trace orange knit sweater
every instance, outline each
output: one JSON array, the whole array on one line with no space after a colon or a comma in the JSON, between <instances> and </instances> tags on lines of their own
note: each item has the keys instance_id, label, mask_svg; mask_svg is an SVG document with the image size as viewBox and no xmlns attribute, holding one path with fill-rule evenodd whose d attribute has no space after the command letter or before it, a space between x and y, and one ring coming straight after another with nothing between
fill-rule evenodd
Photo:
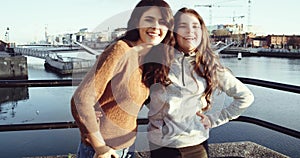
<instances>
[{"instance_id":1,"label":"orange knit sweater","mask_svg":"<svg viewBox=\"0 0 300 158\"><path fill-rule=\"evenodd\" d=\"M107 48L98 58L95 64L87 74L74 93L71 103L72 113L75 120L79 127L83 141L87 143L86 134L100 132L103 138L99 137L98 139L104 140L105 144L115 149L119 149L131 146L132 145L136 137L137 126L136 121L138 113L149 94L149 90L142 82L142 71L139 65L139 56L140 52L133 48L131 43L120 40ZM95 113L96 110L102 112L102 116L97 120Z\"/></svg>"}]
</instances>

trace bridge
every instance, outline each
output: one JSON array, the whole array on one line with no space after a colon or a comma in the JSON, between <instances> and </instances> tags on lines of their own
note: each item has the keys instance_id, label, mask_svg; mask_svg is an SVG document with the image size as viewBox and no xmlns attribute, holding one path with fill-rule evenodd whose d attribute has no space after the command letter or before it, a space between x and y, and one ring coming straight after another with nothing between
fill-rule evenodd
<instances>
[{"instance_id":1,"label":"bridge","mask_svg":"<svg viewBox=\"0 0 300 158\"><path fill-rule=\"evenodd\" d=\"M29 56L35 57L43 59L47 59L45 58L51 54L51 53L55 53L47 50L41 50L30 48L20 48L16 47L15 49L14 47L14 52L15 54L19 54Z\"/></svg>"},{"instance_id":2,"label":"bridge","mask_svg":"<svg viewBox=\"0 0 300 158\"><path fill-rule=\"evenodd\" d=\"M15 47L14 49L14 53L17 55L23 55L35 57L43 59L46 59L47 56L50 56L50 54L54 54L59 51L76 51L81 49L81 48L77 46L74 46L70 47L48 47L45 49L44 47L44 49L40 47L29 47L31 48L25 47Z\"/></svg>"},{"instance_id":3,"label":"bridge","mask_svg":"<svg viewBox=\"0 0 300 158\"><path fill-rule=\"evenodd\" d=\"M212 45L212 47L215 53L218 54L225 49L230 47L231 46L235 44L235 42L230 42L232 43L227 44L221 41L218 41L216 44Z\"/></svg>"}]
</instances>

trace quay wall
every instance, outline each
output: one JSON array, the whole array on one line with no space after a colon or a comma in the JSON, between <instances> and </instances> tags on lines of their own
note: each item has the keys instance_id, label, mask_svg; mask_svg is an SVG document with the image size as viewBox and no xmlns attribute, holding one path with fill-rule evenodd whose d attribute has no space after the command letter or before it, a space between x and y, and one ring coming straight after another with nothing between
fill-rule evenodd
<instances>
[{"instance_id":1,"label":"quay wall","mask_svg":"<svg viewBox=\"0 0 300 158\"><path fill-rule=\"evenodd\" d=\"M27 62L27 58L23 56L12 56L8 57L0 57L0 79L4 80L9 79L28 79L28 73Z\"/></svg>"},{"instance_id":2,"label":"quay wall","mask_svg":"<svg viewBox=\"0 0 300 158\"><path fill-rule=\"evenodd\" d=\"M255 55L258 56L273 57L288 58L300 58L300 53L284 52L266 52L260 51Z\"/></svg>"},{"instance_id":3,"label":"quay wall","mask_svg":"<svg viewBox=\"0 0 300 158\"><path fill-rule=\"evenodd\" d=\"M29 94L28 87L10 87L6 88L0 88L0 103L12 102L16 102L21 100L25 100L29 99Z\"/></svg>"},{"instance_id":4,"label":"quay wall","mask_svg":"<svg viewBox=\"0 0 300 158\"><path fill-rule=\"evenodd\" d=\"M300 59L300 52L296 52L280 51L274 51L266 50L260 49L262 50L258 50L255 52L251 52L251 50L249 49L242 48L238 49L236 48L234 49L225 49L220 52L220 54L225 54L236 55L236 57L238 53L242 53L242 56L245 57L253 56L260 57L270 57L287 58L295 58Z\"/></svg>"}]
</instances>

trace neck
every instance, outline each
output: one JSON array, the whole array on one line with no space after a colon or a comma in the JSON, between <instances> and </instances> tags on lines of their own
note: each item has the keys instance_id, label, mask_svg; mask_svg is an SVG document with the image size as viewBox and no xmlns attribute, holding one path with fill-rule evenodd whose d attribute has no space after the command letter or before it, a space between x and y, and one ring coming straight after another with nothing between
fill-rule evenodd
<instances>
[{"instance_id":1,"label":"neck","mask_svg":"<svg viewBox=\"0 0 300 158\"><path fill-rule=\"evenodd\" d=\"M187 50L179 49L179 51L183 53L185 56L189 56L195 53L194 50L189 51Z\"/></svg>"}]
</instances>

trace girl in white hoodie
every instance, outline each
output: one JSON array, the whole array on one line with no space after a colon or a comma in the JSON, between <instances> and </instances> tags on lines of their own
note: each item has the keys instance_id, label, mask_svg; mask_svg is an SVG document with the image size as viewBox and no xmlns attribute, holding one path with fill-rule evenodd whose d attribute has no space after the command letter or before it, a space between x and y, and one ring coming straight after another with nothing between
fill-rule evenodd
<instances>
[{"instance_id":1,"label":"girl in white hoodie","mask_svg":"<svg viewBox=\"0 0 300 158\"><path fill-rule=\"evenodd\" d=\"M150 98L148 118L149 118L148 135L152 158L197 158L208 157L207 139L209 138L209 129L223 124L241 115L252 103L254 99L252 92L227 69L221 65L217 55L213 51L210 46L209 34L202 18L197 12L191 9L181 8L175 15L175 26L174 30L176 42L174 59L171 64L168 77L171 81L169 85L165 86L157 84L152 86L150 90ZM210 114L205 113L212 107L212 95L217 90L224 92L233 99L232 103L228 106L224 107L218 112Z\"/></svg>"}]
</instances>

